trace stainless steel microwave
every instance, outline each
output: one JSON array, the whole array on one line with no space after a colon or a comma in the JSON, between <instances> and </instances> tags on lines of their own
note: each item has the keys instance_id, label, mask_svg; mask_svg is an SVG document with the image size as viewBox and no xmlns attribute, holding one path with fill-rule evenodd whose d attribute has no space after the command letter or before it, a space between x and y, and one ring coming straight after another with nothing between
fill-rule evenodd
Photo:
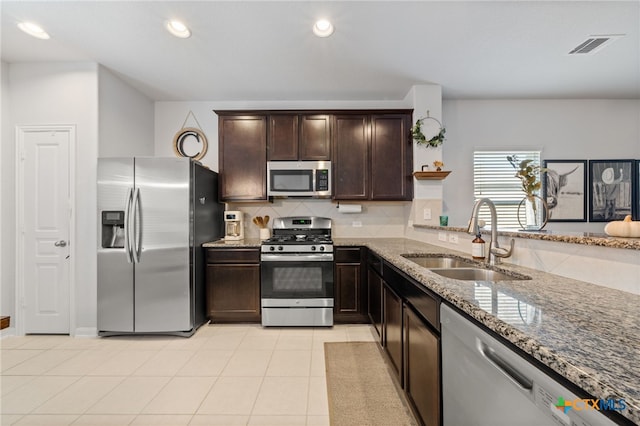
<instances>
[{"instance_id":1,"label":"stainless steel microwave","mask_svg":"<svg viewBox=\"0 0 640 426\"><path fill-rule=\"evenodd\" d=\"M267 195L279 197L306 197L327 198L331 196L331 161L269 161L267 164Z\"/></svg>"}]
</instances>

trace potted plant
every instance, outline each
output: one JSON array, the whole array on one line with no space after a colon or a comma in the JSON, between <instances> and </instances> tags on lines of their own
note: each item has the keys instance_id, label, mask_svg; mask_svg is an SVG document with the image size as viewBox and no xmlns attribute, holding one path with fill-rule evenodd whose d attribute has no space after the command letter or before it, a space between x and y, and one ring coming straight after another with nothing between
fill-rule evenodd
<instances>
[{"instance_id":1,"label":"potted plant","mask_svg":"<svg viewBox=\"0 0 640 426\"><path fill-rule=\"evenodd\" d=\"M538 194L542 187L542 182L538 179L539 174L546 171L546 169L534 163L532 159L528 159L519 161L516 155L512 155L506 157L509 162L516 171L515 177L521 180L522 189L525 194L525 198L520 203L518 207L518 221L524 230L539 230L546 226L548 210L546 203ZM524 206L525 210L525 224L522 223L520 217L520 209Z\"/></svg>"}]
</instances>

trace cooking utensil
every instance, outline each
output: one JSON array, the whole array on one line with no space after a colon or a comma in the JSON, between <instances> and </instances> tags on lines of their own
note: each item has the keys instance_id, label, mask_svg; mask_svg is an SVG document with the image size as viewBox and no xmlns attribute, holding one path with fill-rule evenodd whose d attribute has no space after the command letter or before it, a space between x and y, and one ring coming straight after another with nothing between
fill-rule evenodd
<instances>
[{"instance_id":1,"label":"cooking utensil","mask_svg":"<svg viewBox=\"0 0 640 426\"><path fill-rule=\"evenodd\" d=\"M269 221L270 217L269 215L265 215L264 218L264 226L266 227Z\"/></svg>"}]
</instances>

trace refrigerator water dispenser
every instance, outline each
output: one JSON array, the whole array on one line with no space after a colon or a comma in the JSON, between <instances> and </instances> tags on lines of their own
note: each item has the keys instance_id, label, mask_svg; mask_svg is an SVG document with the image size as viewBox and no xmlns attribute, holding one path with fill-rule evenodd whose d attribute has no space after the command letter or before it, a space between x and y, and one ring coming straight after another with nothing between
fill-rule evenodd
<instances>
[{"instance_id":1,"label":"refrigerator water dispenser","mask_svg":"<svg viewBox=\"0 0 640 426\"><path fill-rule=\"evenodd\" d=\"M124 211L102 211L102 248L124 248Z\"/></svg>"}]
</instances>

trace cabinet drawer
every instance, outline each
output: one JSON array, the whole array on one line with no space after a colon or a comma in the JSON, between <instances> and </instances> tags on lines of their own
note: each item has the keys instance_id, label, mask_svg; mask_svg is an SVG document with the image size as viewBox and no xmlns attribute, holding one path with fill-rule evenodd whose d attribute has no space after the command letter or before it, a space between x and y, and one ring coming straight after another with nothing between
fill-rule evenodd
<instances>
[{"instance_id":1,"label":"cabinet drawer","mask_svg":"<svg viewBox=\"0 0 640 426\"><path fill-rule=\"evenodd\" d=\"M238 248L231 249L227 248L223 249L211 249L207 249L207 263L259 263L260 259L260 253L258 249L248 248Z\"/></svg>"},{"instance_id":2,"label":"cabinet drawer","mask_svg":"<svg viewBox=\"0 0 640 426\"><path fill-rule=\"evenodd\" d=\"M439 307L439 302L429 295L416 288L416 291L407 296L407 300L416 312L420 316L437 331L440 332Z\"/></svg>"},{"instance_id":3,"label":"cabinet drawer","mask_svg":"<svg viewBox=\"0 0 640 426\"><path fill-rule=\"evenodd\" d=\"M352 247L346 248L340 247L342 248L336 248L334 255L335 262L340 263L361 263L361 249L358 247Z\"/></svg>"},{"instance_id":4,"label":"cabinet drawer","mask_svg":"<svg viewBox=\"0 0 640 426\"><path fill-rule=\"evenodd\" d=\"M425 321L431 325L435 330L440 331L439 310L439 298L426 289L420 284L407 277L389 264L385 262L383 264L383 278L388 285L413 307L417 314Z\"/></svg>"}]
</instances>

